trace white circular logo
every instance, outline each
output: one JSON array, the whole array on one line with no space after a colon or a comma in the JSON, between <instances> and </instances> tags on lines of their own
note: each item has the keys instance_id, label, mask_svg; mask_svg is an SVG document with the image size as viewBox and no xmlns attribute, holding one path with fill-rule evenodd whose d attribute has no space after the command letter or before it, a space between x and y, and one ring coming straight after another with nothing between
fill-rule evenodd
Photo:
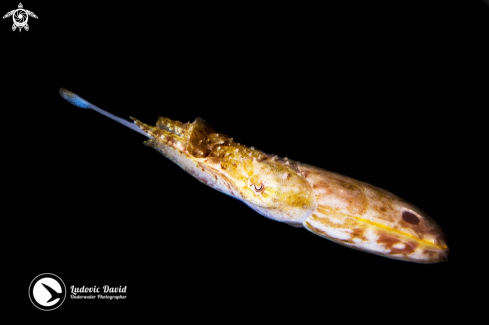
<instances>
[{"instance_id":1,"label":"white circular logo","mask_svg":"<svg viewBox=\"0 0 489 325\"><path fill-rule=\"evenodd\" d=\"M28 20L28 16L25 10L21 9L17 9L13 14L12 17L13 15L14 24L18 27L22 27L26 25Z\"/></svg>"},{"instance_id":2,"label":"white circular logo","mask_svg":"<svg viewBox=\"0 0 489 325\"><path fill-rule=\"evenodd\" d=\"M53 274L49 273L45 273L39 275L33 280L29 286L29 297L34 306L42 310L47 311L53 310L57 308L64 302L66 295L66 288L64 282L57 276Z\"/></svg>"}]
</instances>

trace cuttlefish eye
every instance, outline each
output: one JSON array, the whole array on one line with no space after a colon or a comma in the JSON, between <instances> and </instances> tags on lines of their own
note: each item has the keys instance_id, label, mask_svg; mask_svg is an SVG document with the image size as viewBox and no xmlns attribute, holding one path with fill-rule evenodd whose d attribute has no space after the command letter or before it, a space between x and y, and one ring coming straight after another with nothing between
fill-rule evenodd
<instances>
[{"instance_id":1,"label":"cuttlefish eye","mask_svg":"<svg viewBox=\"0 0 489 325\"><path fill-rule=\"evenodd\" d=\"M261 186L258 186L254 184L251 185L253 186L255 191L258 192L262 192L264 190L264 186L262 182L260 185Z\"/></svg>"},{"instance_id":2,"label":"cuttlefish eye","mask_svg":"<svg viewBox=\"0 0 489 325\"><path fill-rule=\"evenodd\" d=\"M255 176L251 176L248 181L248 185L256 192L254 193L259 193L263 191L264 189L264 185L262 181L258 178Z\"/></svg>"}]
</instances>

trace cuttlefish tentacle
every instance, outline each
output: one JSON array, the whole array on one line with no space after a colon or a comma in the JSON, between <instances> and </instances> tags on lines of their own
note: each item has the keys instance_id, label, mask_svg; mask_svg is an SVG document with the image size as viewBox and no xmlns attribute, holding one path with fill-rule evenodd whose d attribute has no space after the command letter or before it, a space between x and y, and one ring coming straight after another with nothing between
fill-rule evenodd
<instances>
[{"instance_id":1,"label":"cuttlefish tentacle","mask_svg":"<svg viewBox=\"0 0 489 325\"><path fill-rule=\"evenodd\" d=\"M134 124L106 112L64 89L60 89L61 96L76 106L93 109L148 137L144 143L160 152L194 177L217 190L241 200L254 210L268 218L297 227L303 227L315 234L345 246L394 259L422 263L433 263L445 261L448 255L448 249L443 232L436 222L420 209L389 192L366 183L312 166L269 155L254 148L247 147L236 142L231 138L218 132L202 119L198 118L193 123L184 123L163 117L159 118L155 126L150 126L132 118Z\"/></svg>"}]
</instances>

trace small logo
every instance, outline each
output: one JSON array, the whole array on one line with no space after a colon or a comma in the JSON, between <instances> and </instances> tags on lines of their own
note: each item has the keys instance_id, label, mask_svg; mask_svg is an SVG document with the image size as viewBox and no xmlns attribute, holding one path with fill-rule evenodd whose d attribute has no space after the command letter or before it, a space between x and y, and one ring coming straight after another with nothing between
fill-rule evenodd
<instances>
[{"instance_id":1,"label":"small logo","mask_svg":"<svg viewBox=\"0 0 489 325\"><path fill-rule=\"evenodd\" d=\"M3 16L3 19L12 16L14 24L12 26L12 31L15 31L18 27L19 33L23 27L27 32L29 29L29 27L27 23L28 19L29 15L30 16L37 19L38 17L32 12L28 10L23 9L23 5L19 2L18 9L13 10L9 12Z\"/></svg>"},{"instance_id":2,"label":"small logo","mask_svg":"<svg viewBox=\"0 0 489 325\"><path fill-rule=\"evenodd\" d=\"M49 273L45 273L37 276L31 283L29 287L29 297L34 306L42 310L47 311L53 310L57 308L64 302L66 295L66 288L64 282L57 276L53 274Z\"/></svg>"}]
</instances>

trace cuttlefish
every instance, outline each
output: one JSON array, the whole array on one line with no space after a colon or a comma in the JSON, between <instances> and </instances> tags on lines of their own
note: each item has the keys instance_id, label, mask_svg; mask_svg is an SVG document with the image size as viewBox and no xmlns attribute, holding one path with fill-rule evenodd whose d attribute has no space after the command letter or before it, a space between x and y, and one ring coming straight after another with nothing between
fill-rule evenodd
<instances>
[{"instance_id":1,"label":"cuttlefish","mask_svg":"<svg viewBox=\"0 0 489 325\"><path fill-rule=\"evenodd\" d=\"M316 167L271 155L236 142L231 138L218 132L200 117L193 122L184 123L159 116L155 126L151 126L131 117L132 123L105 111L67 90L60 88L60 95L73 105L87 109L92 109L148 137L144 144L155 149L201 182L221 192L238 199L263 216L296 227L303 227L317 235L348 247L393 259L421 263L435 263L447 260L449 250L443 233L439 225L423 211L392 193L364 182Z\"/></svg>"}]
</instances>

